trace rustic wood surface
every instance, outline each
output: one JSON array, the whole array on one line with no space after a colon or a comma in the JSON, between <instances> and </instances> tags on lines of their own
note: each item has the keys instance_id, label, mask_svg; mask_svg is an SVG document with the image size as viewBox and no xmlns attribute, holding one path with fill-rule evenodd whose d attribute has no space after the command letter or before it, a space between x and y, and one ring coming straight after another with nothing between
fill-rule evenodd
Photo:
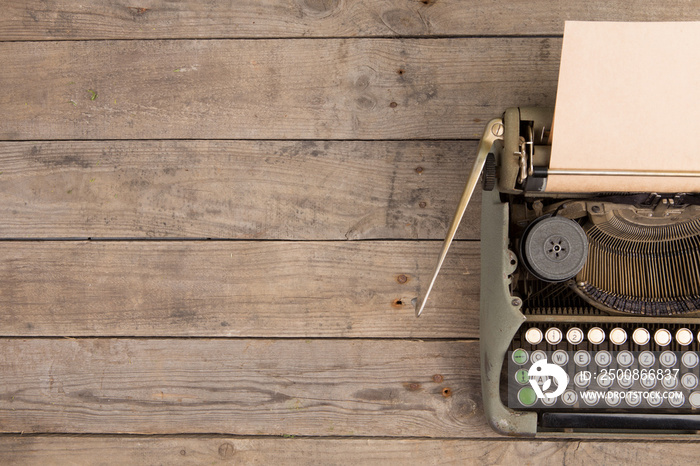
<instances>
[{"instance_id":1,"label":"rustic wood surface","mask_svg":"<svg viewBox=\"0 0 700 466\"><path fill-rule=\"evenodd\" d=\"M40 139L368 139L479 139L486 121L513 105L554 105L561 41L557 38L465 38L457 39L353 39L114 41L0 42L0 55L5 58L0 77L4 92L0 94L0 105L5 111L0 123L0 139L13 140Z\"/></svg>"},{"instance_id":2,"label":"rustic wood surface","mask_svg":"<svg viewBox=\"0 0 700 466\"><path fill-rule=\"evenodd\" d=\"M700 19L700 4L695 0L647 0L630 3L603 0L553 3L545 0L520 1L496 0L488 2L421 0L238 0L234 3L190 0L97 1L83 4L70 0L4 0L3 14L0 18L0 40L52 40L162 38L376 37L413 36L429 37L483 35L559 35L563 33L564 20L595 21L671 21Z\"/></svg>"},{"instance_id":3,"label":"rustic wood surface","mask_svg":"<svg viewBox=\"0 0 700 466\"><path fill-rule=\"evenodd\" d=\"M257 241L116 242L111 241L51 242L0 242L0 309L0 336L141 336L409 338L478 338L479 261L478 242L456 243L438 280L424 317L417 321L411 300L417 297L421 281L431 274L441 243L405 241L279 242Z\"/></svg>"},{"instance_id":4,"label":"rustic wood surface","mask_svg":"<svg viewBox=\"0 0 700 466\"><path fill-rule=\"evenodd\" d=\"M679 464L694 461L700 444L685 437L682 445L668 440L516 440L499 437L489 427L482 413L478 355L479 249L479 195L470 208L423 317L416 321L411 301L429 277L485 122L511 105L554 105L564 20L655 21L700 20L699 0L595 1L590 2L398 0L137 1L3 0L0 24L0 290L0 464L149 464L236 463L324 464L603 463Z\"/></svg>"},{"instance_id":5,"label":"rustic wood surface","mask_svg":"<svg viewBox=\"0 0 700 466\"><path fill-rule=\"evenodd\" d=\"M426 142L392 141L373 142L301 141L78 141L0 142L0 238L197 238L315 240L378 239L442 239L464 184L476 147L475 141L444 141ZM479 192L458 236L463 239L479 239Z\"/></svg>"},{"instance_id":6,"label":"rustic wood surface","mask_svg":"<svg viewBox=\"0 0 700 466\"><path fill-rule=\"evenodd\" d=\"M0 341L1 399L6 408L0 421L0 433L35 432L175 434L186 429L188 433L221 433L243 435L266 435L432 437L497 437L484 420L480 407L478 342L443 341L435 342L389 340L217 339L60 339L7 339Z\"/></svg>"},{"instance_id":7,"label":"rustic wood surface","mask_svg":"<svg viewBox=\"0 0 700 466\"><path fill-rule=\"evenodd\" d=\"M700 452L700 444L692 442L677 443L666 441L631 441L609 442L582 441L460 440L392 439L319 439L292 437L273 439L268 438L210 437L109 437L105 438L26 436L0 437L0 456L9 463L40 466L66 464L62 459L68 456L78 464L166 464L170 465L213 464L264 464L301 465L320 464L353 466L359 464L382 466L408 464L436 465L492 464L551 465L586 465L604 462L618 464L658 464L676 466L695 463Z\"/></svg>"}]
</instances>

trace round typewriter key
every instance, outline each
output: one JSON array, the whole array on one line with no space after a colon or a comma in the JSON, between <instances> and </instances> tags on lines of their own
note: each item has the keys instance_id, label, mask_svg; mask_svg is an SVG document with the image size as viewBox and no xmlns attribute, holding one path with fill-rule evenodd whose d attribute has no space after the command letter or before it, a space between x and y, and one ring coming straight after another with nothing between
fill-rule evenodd
<instances>
[{"instance_id":1,"label":"round typewriter key","mask_svg":"<svg viewBox=\"0 0 700 466\"><path fill-rule=\"evenodd\" d=\"M619 392L616 391L606 392L604 399L607 405L611 407L614 407L619 405L621 400L621 396L620 396Z\"/></svg>"},{"instance_id":2,"label":"round typewriter key","mask_svg":"<svg viewBox=\"0 0 700 466\"><path fill-rule=\"evenodd\" d=\"M601 328L597 327L592 327L594 328L589 329L587 336L589 341L590 342L595 345L601 344L605 339L605 332Z\"/></svg>"},{"instance_id":3,"label":"round typewriter key","mask_svg":"<svg viewBox=\"0 0 700 466\"><path fill-rule=\"evenodd\" d=\"M682 406L685 402L685 398L682 392L678 391L674 391L674 392L669 393L668 400L671 405L672 406L677 408Z\"/></svg>"},{"instance_id":4,"label":"round typewriter key","mask_svg":"<svg viewBox=\"0 0 700 466\"><path fill-rule=\"evenodd\" d=\"M582 371L577 373L576 373L574 377L574 384L579 388L587 388L590 383L590 379L591 377L590 372L586 372Z\"/></svg>"},{"instance_id":5,"label":"round typewriter key","mask_svg":"<svg viewBox=\"0 0 700 466\"><path fill-rule=\"evenodd\" d=\"M611 342L615 345L620 345L624 344L627 340L627 332L623 329L618 327L610 331L609 337Z\"/></svg>"},{"instance_id":6,"label":"round typewriter key","mask_svg":"<svg viewBox=\"0 0 700 466\"><path fill-rule=\"evenodd\" d=\"M589 406L593 406L597 404L600 398L600 396L598 392L591 390L584 392L581 395L582 400Z\"/></svg>"},{"instance_id":7,"label":"round typewriter key","mask_svg":"<svg viewBox=\"0 0 700 466\"><path fill-rule=\"evenodd\" d=\"M601 351L596 353L594 358L597 365L602 367L606 367L612 362L612 358L611 354L607 351Z\"/></svg>"},{"instance_id":8,"label":"round typewriter key","mask_svg":"<svg viewBox=\"0 0 700 466\"><path fill-rule=\"evenodd\" d=\"M658 391L649 391L651 392L647 392L646 400L650 407L657 407L661 405L663 401L663 399Z\"/></svg>"},{"instance_id":9,"label":"round typewriter key","mask_svg":"<svg viewBox=\"0 0 700 466\"><path fill-rule=\"evenodd\" d=\"M526 330L525 337L526 341L532 345L537 345L542 341L543 337L542 331L539 328L533 327Z\"/></svg>"},{"instance_id":10,"label":"round typewriter key","mask_svg":"<svg viewBox=\"0 0 700 466\"><path fill-rule=\"evenodd\" d=\"M526 406L530 406L534 405L537 400L537 397L535 392L531 387L527 386L520 389L518 393L518 399L522 405Z\"/></svg>"},{"instance_id":11,"label":"round typewriter key","mask_svg":"<svg viewBox=\"0 0 700 466\"><path fill-rule=\"evenodd\" d=\"M645 372L640 374L640 385L646 389L651 389L655 387L657 381L656 376L654 372Z\"/></svg>"},{"instance_id":12,"label":"round typewriter key","mask_svg":"<svg viewBox=\"0 0 700 466\"><path fill-rule=\"evenodd\" d=\"M700 407L700 392L697 391L690 394L689 399L690 403L693 408L697 408Z\"/></svg>"},{"instance_id":13,"label":"round typewriter key","mask_svg":"<svg viewBox=\"0 0 700 466\"><path fill-rule=\"evenodd\" d=\"M569 359L568 355L565 351L561 350L557 350L552 354L552 358L551 362L560 366L563 366L567 364Z\"/></svg>"},{"instance_id":14,"label":"round typewriter key","mask_svg":"<svg viewBox=\"0 0 700 466\"><path fill-rule=\"evenodd\" d=\"M614 381L612 376L610 374L606 373L602 373L597 376L596 381L598 385L602 388L608 388L612 386Z\"/></svg>"},{"instance_id":15,"label":"round typewriter key","mask_svg":"<svg viewBox=\"0 0 700 466\"><path fill-rule=\"evenodd\" d=\"M528 371L524 369L519 369L515 374L515 379L519 384L524 385L528 383L529 381Z\"/></svg>"},{"instance_id":16,"label":"round typewriter key","mask_svg":"<svg viewBox=\"0 0 700 466\"><path fill-rule=\"evenodd\" d=\"M528 354L525 350L521 349L516 349L512 354L512 359L516 364L521 365L527 363L528 359Z\"/></svg>"},{"instance_id":17,"label":"round typewriter key","mask_svg":"<svg viewBox=\"0 0 700 466\"><path fill-rule=\"evenodd\" d=\"M638 345L646 345L650 340L650 334L648 330L644 328L638 328L633 332L632 337L633 341Z\"/></svg>"},{"instance_id":18,"label":"round typewriter key","mask_svg":"<svg viewBox=\"0 0 700 466\"><path fill-rule=\"evenodd\" d=\"M698 383L698 378L695 374L691 373L685 373L681 378L681 383L683 387L689 390L691 390L697 387Z\"/></svg>"},{"instance_id":19,"label":"round typewriter key","mask_svg":"<svg viewBox=\"0 0 700 466\"><path fill-rule=\"evenodd\" d=\"M693 368L697 366L700 358L699 358L697 353L693 352L684 352L681 359L683 365L688 368Z\"/></svg>"},{"instance_id":20,"label":"round typewriter key","mask_svg":"<svg viewBox=\"0 0 700 466\"><path fill-rule=\"evenodd\" d=\"M631 391L633 392L626 392L625 397L625 401L627 405L631 407L635 407L639 405L641 403L641 399L642 397L640 393L636 391Z\"/></svg>"},{"instance_id":21,"label":"round typewriter key","mask_svg":"<svg viewBox=\"0 0 700 466\"><path fill-rule=\"evenodd\" d=\"M557 399L557 397L555 397L550 394L544 394L543 398L541 398L541 402L545 405L547 406L551 406L555 404Z\"/></svg>"},{"instance_id":22,"label":"round typewriter key","mask_svg":"<svg viewBox=\"0 0 700 466\"><path fill-rule=\"evenodd\" d=\"M546 353L541 350L537 350L531 353L530 359L533 364L547 358Z\"/></svg>"},{"instance_id":23,"label":"round typewriter key","mask_svg":"<svg viewBox=\"0 0 700 466\"><path fill-rule=\"evenodd\" d=\"M659 356L659 360L661 364L665 367L671 367L675 365L677 361L677 358L675 353L671 351L665 351Z\"/></svg>"},{"instance_id":24,"label":"round typewriter key","mask_svg":"<svg viewBox=\"0 0 700 466\"><path fill-rule=\"evenodd\" d=\"M650 351L642 351L638 356L638 360L640 365L645 368L648 368L654 365L655 361L655 356L653 355L655 354Z\"/></svg>"},{"instance_id":25,"label":"round typewriter key","mask_svg":"<svg viewBox=\"0 0 700 466\"><path fill-rule=\"evenodd\" d=\"M548 343L552 345L556 345L561 342L562 338L562 333L560 329L555 327L550 327L545 333L545 338Z\"/></svg>"},{"instance_id":26,"label":"round typewriter key","mask_svg":"<svg viewBox=\"0 0 700 466\"><path fill-rule=\"evenodd\" d=\"M661 381L663 387L669 390L672 390L676 388L678 384L678 380L677 377L672 374L671 375L667 375L662 378Z\"/></svg>"},{"instance_id":27,"label":"round typewriter key","mask_svg":"<svg viewBox=\"0 0 700 466\"><path fill-rule=\"evenodd\" d=\"M617 355L616 359L618 363L619 366L624 367L628 367L634 362L634 358L631 352L627 351L622 351L617 354Z\"/></svg>"},{"instance_id":28,"label":"round typewriter key","mask_svg":"<svg viewBox=\"0 0 700 466\"><path fill-rule=\"evenodd\" d=\"M566 336L568 342L573 345L578 345L583 341L584 335L583 331L577 327L572 327L567 331Z\"/></svg>"},{"instance_id":29,"label":"round typewriter key","mask_svg":"<svg viewBox=\"0 0 700 466\"><path fill-rule=\"evenodd\" d=\"M587 367L591 360L590 352L584 350L580 350L575 353L573 358L576 365L582 367Z\"/></svg>"},{"instance_id":30,"label":"round typewriter key","mask_svg":"<svg viewBox=\"0 0 700 466\"><path fill-rule=\"evenodd\" d=\"M569 406L572 406L576 404L578 397L577 393L573 390L569 390L571 389L565 391L562 395L562 399L563 403Z\"/></svg>"},{"instance_id":31,"label":"round typewriter key","mask_svg":"<svg viewBox=\"0 0 700 466\"><path fill-rule=\"evenodd\" d=\"M654 340L656 344L663 347L669 345L672 340L671 334L668 330L664 329L660 329L655 332L654 336Z\"/></svg>"},{"instance_id":32,"label":"round typewriter key","mask_svg":"<svg viewBox=\"0 0 700 466\"><path fill-rule=\"evenodd\" d=\"M634 383L633 377L631 373L625 374L626 373L621 373L617 380L618 385L623 389L628 389L632 387Z\"/></svg>"},{"instance_id":33,"label":"round typewriter key","mask_svg":"<svg viewBox=\"0 0 700 466\"><path fill-rule=\"evenodd\" d=\"M675 337L677 342L682 346L687 346L691 344L693 340L694 336L692 331L687 328L681 328L676 332Z\"/></svg>"}]
</instances>

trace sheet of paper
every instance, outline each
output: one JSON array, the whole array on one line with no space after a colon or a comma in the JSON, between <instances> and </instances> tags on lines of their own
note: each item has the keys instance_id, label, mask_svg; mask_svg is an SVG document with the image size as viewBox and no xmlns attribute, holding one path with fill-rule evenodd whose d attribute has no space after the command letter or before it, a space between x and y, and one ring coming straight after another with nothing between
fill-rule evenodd
<instances>
[{"instance_id":1,"label":"sheet of paper","mask_svg":"<svg viewBox=\"0 0 700 466\"><path fill-rule=\"evenodd\" d=\"M700 171L700 22L652 23L566 22L555 111L550 169L582 169ZM549 175L547 192L605 192L609 191L662 192L700 192L700 178L625 176L579 176Z\"/></svg>"}]
</instances>

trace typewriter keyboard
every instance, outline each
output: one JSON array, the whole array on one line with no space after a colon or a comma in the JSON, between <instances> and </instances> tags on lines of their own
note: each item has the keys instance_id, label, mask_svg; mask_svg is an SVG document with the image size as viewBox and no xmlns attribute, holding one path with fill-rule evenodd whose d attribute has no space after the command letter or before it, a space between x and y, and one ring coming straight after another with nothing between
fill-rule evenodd
<instances>
[{"instance_id":1,"label":"typewriter keyboard","mask_svg":"<svg viewBox=\"0 0 700 466\"><path fill-rule=\"evenodd\" d=\"M508 406L515 409L554 409L644 411L668 410L692 412L700 407L700 329L698 325L636 325L632 324L614 325L570 325L524 324L507 354Z\"/></svg>"}]
</instances>

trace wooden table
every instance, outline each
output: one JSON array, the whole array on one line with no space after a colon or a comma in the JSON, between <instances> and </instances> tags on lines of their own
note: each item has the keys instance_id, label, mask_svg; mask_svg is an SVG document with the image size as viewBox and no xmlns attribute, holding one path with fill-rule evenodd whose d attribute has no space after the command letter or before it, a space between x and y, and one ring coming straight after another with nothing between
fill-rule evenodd
<instances>
[{"instance_id":1,"label":"wooden table","mask_svg":"<svg viewBox=\"0 0 700 466\"><path fill-rule=\"evenodd\" d=\"M588 2L400 0L135 1L5 0L0 3L0 349L0 459L4 463L259 463L385 464L585 462L607 460L667 464L695 459L700 447L693 439L681 446L635 438L619 441L516 440L500 437L487 426L481 407L478 352L479 198L469 210L423 318L416 320L411 301L430 274L485 122L511 105L552 106L555 98L563 23L565 19L638 21L700 20L699 0L607 1Z\"/></svg>"}]
</instances>

